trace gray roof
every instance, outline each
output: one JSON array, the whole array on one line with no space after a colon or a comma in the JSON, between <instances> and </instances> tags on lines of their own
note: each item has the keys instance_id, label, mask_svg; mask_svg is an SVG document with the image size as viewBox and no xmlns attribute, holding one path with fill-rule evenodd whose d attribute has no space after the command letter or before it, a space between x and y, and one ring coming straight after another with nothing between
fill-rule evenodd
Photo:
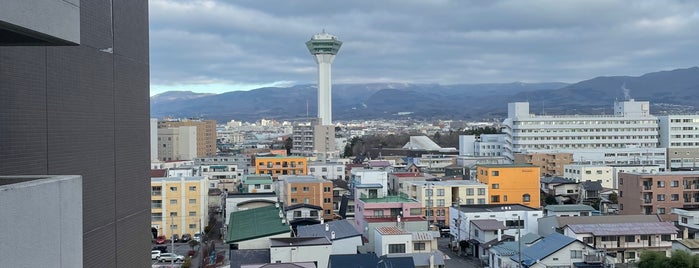
<instances>
[{"instance_id":1,"label":"gray roof","mask_svg":"<svg viewBox=\"0 0 699 268\"><path fill-rule=\"evenodd\" d=\"M270 263L270 249L240 249L238 250L230 250L229 258L230 262L230 267L239 267L242 265L251 264Z\"/></svg>"},{"instance_id":2,"label":"gray roof","mask_svg":"<svg viewBox=\"0 0 699 268\"><path fill-rule=\"evenodd\" d=\"M577 224L592 224L599 223L597 224L612 223L626 223L649 222L660 222L661 220L655 215L611 215L607 216L593 216L571 217L555 217L558 223L558 227L562 227L566 225Z\"/></svg>"},{"instance_id":3,"label":"gray roof","mask_svg":"<svg viewBox=\"0 0 699 268\"><path fill-rule=\"evenodd\" d=\"M417 231L415 232L411 232L413 241L429 241L435 238L439 238L440 236L439 232L437 231Z\"/></svg>"},{"instance_id":4,"label":"gray roof","mask_svg":"<svg viewBox=\"0 0 699 268\"><path fill-rule=\"evenodd\" d=\"M503 204L499 205L491 204L476 204L472 205L460 205L457 209L461 211L466 213L473 212L491 212L512 211L537 211L538 209L518 204Z\"/></svg>"},{"instance_id":5,"label":"gray roof","mask_svg":"<svg viewBox=\"0 0 699 268\"><path fill-rule=\"evenodd\" d=\"M580 204L567 204L563 205L548 205L543 208L546 210L557 212L571 212L588 211L592 211L596 210L592 207L588 205Z\"/></svg>"},{"instance_id":6,"label":"gray roof","mask_svg":"<svg viewBox=\"0 0 699 268\"><path fill-rule=\"evenodd\" d=\"M496 219L485 219L483 220L471 220L471 223L477 227L479 229L485 231L491 231L504 229L508 229L503 223L503 222L495 220Z\"/></svg>"},{"instance_id":7,"label":"gray roof","mask_svg":"<svg viewBox=\"0 0 699 268\"><path fill-rule=\"evenodd\" d=\"M585 233L589 233L598 236L632 235L641 235L664 234L672 234L677 232L677 229L672 222L642 222L640 223L618 223L596 224L575 224L567 225L572 231L578 234Z\"/></svg>"},{"instance_id":8,"label":"gray roof","mask_svg":"<svg viewBox=\"0 0 699 268\"><path fill-rule=\"evenodd\" d=\"M288 211L297 209L302 208L308 208L318 210L323 210L323 208L322 207L310 204L300 203L301 204L296 204L284 207L284 211Z\"/></svg>"},{"instance_id":9,"label":"gray roof","mask_svg":"<svg viewBox=\"0 0 699 268\"><path fill-rule=\"evenodd\" d=\"M561 177L541 177L540 180L541 183L549 183L566 184L570 184L577 183L573 180Z\"/></svg>"},{"instance_id":10,"label":"gray roof","mask_svg":"<svg viewBox=\"0 0 699 268\"><path fill-rule=\"evenodd\" d=\"M356 183L355 188L383 188L383 185L378 183L370 183L368 184L357 184Z\"/></svg>"},{"instance_id":11,"label":"gray roof","mask_svg":"<svg viewBox=\"0 0 699 268\"><path fill-rule=\"evenodd\" d=\"M426 252L422 253L396 253L387 255L388 258L401 257L412 257L415 266L429 266L430 262L430 255L434 256L434 265L436 266L445 265L444 254L438 251L433 251L429 253Z\"/></svg>"},{"instance_id":12,"label":"gray roof","mask_svg":"<svg viewBox=\"0 0 699 268\"><path fill-rule=\"evenodd\" d=\"M603 188L600 181L585 181L580 183L581 187L587 191L599 191L603 190Z\"/></svg>"},{"instance_id":13,"label":"gray roof","mask_svg":"<svg viewBox=\"0 0 699 268\"><path fill-rule=\"evenodd\" d=\"M320 224L300 226L297 227L297 237L325 237L330 240L338 240L351 237L360 236L361 235L354 226L348 220L344 219L343 220L331 221L324 224ZM332 232L335 232L335 239L332 239ZM325 231L325 226L328 225L328 231Z\"/></svg>"},{"instance_id":14,"label":"gray roof","mask_svg":"<svg viewBox=\"0 0 699 268\"><path fill-rule=\"evenodd\" d=\"M331 245L331 242L327 238L323 237L292 237L288 238L270 238L270 247L289 247L304 246L327 245Z\"/></svg>"},{"instance_id":15,"label":"gray roof","mask_svg":"<svg viewBox=\"0 0 699 268\"><path fill-rule=\"evenodd\" d=\"M521 256L523 264L529 266L535 263L540 260L542 260L566 246L578 240L574 239L576 238L569 237L556 232L554 232L545 237L541 239L535 243L525 248L522 248ZM510 258L516 262L517 262L520 256L511 256Z\"/></svg>"}]
</instances>

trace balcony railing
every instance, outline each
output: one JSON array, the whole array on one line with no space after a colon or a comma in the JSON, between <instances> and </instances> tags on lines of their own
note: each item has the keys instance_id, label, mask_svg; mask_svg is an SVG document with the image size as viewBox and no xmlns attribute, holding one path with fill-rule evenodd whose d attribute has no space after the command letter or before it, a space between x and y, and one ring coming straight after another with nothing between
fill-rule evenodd
<instances>
[{"instance_id":1,"label":"balcony railing","mask_svg":"<svg viewBox=\"0 0 699 268\"><path fill-rule=\"evenodd\" d=\"M152 191L151 194L153 196L160 196L162 195L162 191Z\"/></svg>"},{"instance_id":2,"label":"balcony railing","mask_svg":"<svg viewBox=\"0 0 699 268\"><path fill-rule=\"evenodd\" d=\"M587 254L589 255L584 255L584 262L587 263L602 263L604 259L603 258L603 257L599 255L595 255Z\"/></svg>"}]
</instances>

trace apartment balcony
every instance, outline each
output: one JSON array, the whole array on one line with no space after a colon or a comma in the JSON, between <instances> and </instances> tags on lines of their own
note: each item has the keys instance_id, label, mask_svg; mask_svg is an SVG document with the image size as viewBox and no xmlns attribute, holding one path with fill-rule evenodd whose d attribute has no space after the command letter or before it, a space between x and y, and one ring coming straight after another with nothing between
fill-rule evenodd
<instances>
[{"instance_id":1,"label":"apartment balcony","mask_svg":"<svg viewBox=\"0 0 699 268\"><path fill-rule=\"evenodd\" d=\"M642 188L643 191L650 191L652 190L652 186L648 185L644 185Z\"/></svg>"},{"instance_id":2,"label":"apartment balcony","mask_svg":"<svg viewBox=\"0 0 699 268\"><path fill-rule=\"evenodd\" d=\"M601 263L604 261L604 257L603 255L595 254L587 254L585 255L584 256L584 262L587 263Z\"/></svg>"},{"instance_id":3,"label":"apartment balcony","mask_svg":"<svg viewBox=\"0 0 699 268\"><path fill-rule=\"evenodd\" d=\"M162 191L152 191L151 194L151 196L162 196Z\"/></svg>"},{"instance_id":4,"label":"apartment balcony","mask_svg":"<svg viewBox=\"0 0 699 268\"><path fill-rule=\"evenodd\" d=\"M652 203L652 199L644 199L643 202L644 204L648 204Z\"/></svg>"}]
</instances>

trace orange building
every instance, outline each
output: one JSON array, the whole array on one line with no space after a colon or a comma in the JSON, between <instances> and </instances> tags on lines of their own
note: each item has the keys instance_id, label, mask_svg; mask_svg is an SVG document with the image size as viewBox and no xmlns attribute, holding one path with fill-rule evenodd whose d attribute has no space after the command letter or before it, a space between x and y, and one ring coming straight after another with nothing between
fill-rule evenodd
<instances>
[{"instance_id":1,"label":"orange building","mask_svg":"<svg viewBox=\"0 0 699 268\"><path fill-rule=\"evenodd\" d=\"M255 157L255 174L267 174L272 176L274 180L277 180L280 175L307 175L307 159L303 157L277 156L272 157Z\"/></svg>"},{"instance_id":2,"label":"orange building","mask_svg":"<svg viewBox=\"0 0 699 268\"><path fill-rule=\"evenodd\" d=\"M477 165L477 181L488 185L488 204L520 204L535 208L540 208L540 194L539 190L540 174L540 168L536 166L530 165L516 164L514 165L508 164L502 165Z\"/></svg>"},{"instance_id":3,"label":"orange building","mask_svg":"<svg viewBox=\"0 0 699 268\"><path fill-rule=\"evenodd\" d=\"M284 190L283 191L283 198L285 206L289 206L297 204L308 204L317 206L323 208L322 218L326 220L332 220L334 215L333 212L333 185L332 181L321 179L311 176L285 176L283 179Z\"/></svg>"}]
</instances>

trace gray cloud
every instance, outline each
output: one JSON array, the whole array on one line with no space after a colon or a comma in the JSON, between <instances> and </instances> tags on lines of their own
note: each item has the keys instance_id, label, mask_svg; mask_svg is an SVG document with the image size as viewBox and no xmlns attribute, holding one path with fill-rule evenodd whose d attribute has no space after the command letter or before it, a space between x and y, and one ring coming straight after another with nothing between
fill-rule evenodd
<instances>
[{"instance_id":1,"label":"gray cloud","mask_svg":"<svg viewBox=\"0 0 699 268\"><path fill-rule=\"evenodd\" d=\"M303 43L323 28L345 42L333 66L333 80L338 83L353 83L384 81L452 84L465 83L527 81L533 82L554 81L574 82L602 75L636 75L666 69L682 68L697 65L696 48L699 44L699 1L615 1L599 0L577 1L543 0L464 1L458 0L424 1L420 0L362 1L255 1L200 1L150 0L151 82L155 90L186 89L188 85L200 85L196 89L212 92L280 83L313 83L315 79L315 64Z\"/></svg>"}]
</instances>

